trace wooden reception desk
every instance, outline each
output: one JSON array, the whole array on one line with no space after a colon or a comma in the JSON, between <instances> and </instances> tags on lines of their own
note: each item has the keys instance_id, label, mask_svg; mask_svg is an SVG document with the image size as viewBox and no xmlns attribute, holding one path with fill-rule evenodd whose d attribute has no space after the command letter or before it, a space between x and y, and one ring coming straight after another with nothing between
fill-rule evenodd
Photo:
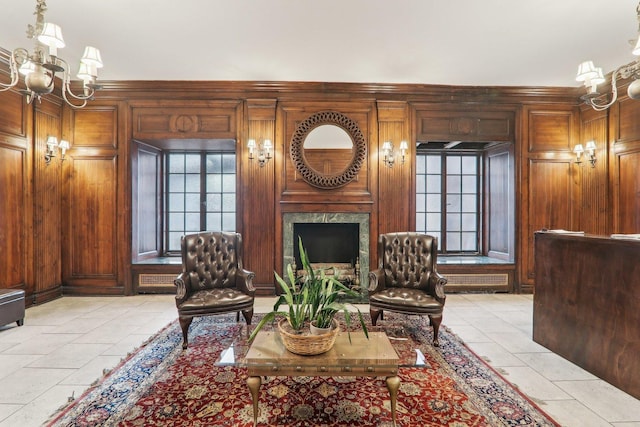
<instances>
[{"instance_id":1,"label":"wooden reception desk","mask_svg":"<svg viewBox=\"0 0 640 427\"><path fill-rule=\"evenodd\" d=\"M533 340L640 400L640 240L627 240L588 235L584 236L539 232L535 233L535 284L533 322Z\"/></svg>"}]
</instances>

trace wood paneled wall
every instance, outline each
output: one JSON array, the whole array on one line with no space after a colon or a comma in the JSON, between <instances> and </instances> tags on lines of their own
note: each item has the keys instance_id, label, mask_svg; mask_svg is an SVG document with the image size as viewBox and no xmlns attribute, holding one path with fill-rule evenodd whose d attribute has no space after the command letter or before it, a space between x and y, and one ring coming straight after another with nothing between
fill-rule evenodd
<instances>
[{"instance_id":1,"label":"wood paneled wall","mask_svg":"<svg viewBox=\"0 0 640 427\"><path fill-rule=\"evenodd\" d=\"M255 283L263 293L273 289L273 270L281 271L283 212L344 212L367 213L370 217L370 265L376 265L376 239L380 232L414 229L415 141L438 136L474 140L513 141L516 160L514 184L516 211L514 220L516 280L515 291L531 291L535 282L533 266L533 232L541 228L583 229L595 233L640 232L637 171L640 160L639 103L622 98L614 107L600 115L578 108L578 90L558 88L470 88L417 85L376 85L329 83L197 82L106 82L97 99L81 110L72 110L58 101L28 107L18 92L0 92L0 197L19 209L0 207L2 286L25 288L38 302L55 297L59 292L89 294L128 294L134 291L131 281L132 258L153 252L157 237L135 241L132 218L136 208L132 201L132 168L134 139L204 141L208 138L228 138L237 141L238 201L237 229L244 235L246 267L257 273ZM299 178L290 157L289 142L298 122L319 111L337 111L356 121L366 137L367 157L356 179L338 190L318 190ZM67 161L43 166L43 140L51 132L72 142ZM407 163L388 168L381 163L379 151L385 139L397 144L404 139L410 141ZM274 158L262 168L247 159L246 140L272 138L275 147ZM600 144L595 168L574 164L573 145L592 138ZM496 252L503 250L505 239L495 235ZM495 154L492 167L500 167L500 155Z\"/></svg>"}]
</instances>

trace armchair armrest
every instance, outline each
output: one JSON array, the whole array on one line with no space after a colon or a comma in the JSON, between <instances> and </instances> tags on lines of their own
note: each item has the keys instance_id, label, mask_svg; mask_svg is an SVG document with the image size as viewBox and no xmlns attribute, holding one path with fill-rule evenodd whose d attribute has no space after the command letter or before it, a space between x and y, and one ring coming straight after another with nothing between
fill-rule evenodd
<instances>
[{"instance_id":1,"label":"armchair armrest","mask_svg":"<svg viewBox=\"0 0 640 427\"><path fill-rule=\"evenodd\" d=\"M375 293L385 289L384 274L383 269L377 269L369 272L369 285L368 289L369 293Z\"/></svg>"},{"instance_id":2,"label":"armchair armrest","mask_svg":"<svg viewBox=\"0 0 640 427\"><path fill-rule=\"evenodd\" d=\"M240 290L249 295L253 297L255 294L255 289L253 286L252 281L255 276L255 273L244 269L239 269L237 273L236 282L236 287Z\"/></svg>"},{"instance_id":3,"label":"armchair armrest","mask_svg":"<svg viewBox=\"0 0 640 427\"><path fill-rule=\"evenodd\" d=\"M188 285L190 281L187 273L182 271L174 281L175 286L177 287L175 301L176 299L176 306L180 306L188 297Z\"/></svg>"},{"instance_id":4,"label":"armchair armrest","mask_svg":"<svg viewBox=\"0 0 640 427\"><path fill-rule=\"evenodd\" d=\"M447 284L448 280L437 272L438 271L433 271L430 275L429 279L430 283L430 288L434 291L435 295L434 296L437 301L444 305L445 304L446 296L444 290L444 286Z\"/></svg>"}]
</instances>

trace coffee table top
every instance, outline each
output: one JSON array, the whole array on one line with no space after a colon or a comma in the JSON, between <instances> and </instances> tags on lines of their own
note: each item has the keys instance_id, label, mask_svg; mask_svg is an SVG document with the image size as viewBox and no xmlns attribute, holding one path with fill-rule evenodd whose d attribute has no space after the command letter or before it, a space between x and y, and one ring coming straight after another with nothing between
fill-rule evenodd
<instances>
[{"instance_id":1,"label":"coffee table top","mask_svg":"<svg viewBox=\"0 0 640 427\"><path fill-rule=\"evenodd\" d=\"M340 367L358 365L371 365L393 367L403 366L420 367L426 366L424 354L419 348L407 349L411 342L402 338L390 337L381 328L369 327L369 337L368 341L361 331L351 331L351 343L347 331L342 331L338 334L333 348L325 353L313 356L305 355L299 355L289 352L283 345L279 332L271 330L261 330L250 344L247 340L247 328L243 327L230 345L222 351L215 364L219 366L254 367L261 366L265 367L274 366L316 366L320 364L327 367Z\"/></svg>"},{"instance_id":2,"label":"coffee table top","mask_svg":"<svg viewBox=\"0 0 640 427\"><path fill-rule=\"evenodd\" d=\"M379 366L397 367L399 363L399 358L386 335L381 332L371 332L368 340L362 332L351 332L351 343L349 339L349 334L342 332L337 335L334 346L327 352L312 356L295 354L288 351L284 346L278 332L272 331L260 331L249 349L242 364L246 366L313 366L320 364L327 367L332 366L338 367L369 364Z\"/></svg>"}]
</instances>

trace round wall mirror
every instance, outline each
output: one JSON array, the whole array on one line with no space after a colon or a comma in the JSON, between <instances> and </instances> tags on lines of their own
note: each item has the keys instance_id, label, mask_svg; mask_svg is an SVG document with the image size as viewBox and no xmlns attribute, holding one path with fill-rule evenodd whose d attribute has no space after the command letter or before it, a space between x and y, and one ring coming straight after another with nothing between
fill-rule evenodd
<instances>
[{"instance_id":1,"label":"round wall mirror","mask_svg":"<svg viewBox=\"0 0 640 427\"><path fill-rule=\"evenodd\" d=\"M347 184L355 178L366 157L366 146L363 135L356 122L341 113L333 112L320 112L311 116L299 124L294 133L291 143L291 157L296 168L306 182L316 187L326 189L337 188Z\"/></svg>"}]
</instances>

